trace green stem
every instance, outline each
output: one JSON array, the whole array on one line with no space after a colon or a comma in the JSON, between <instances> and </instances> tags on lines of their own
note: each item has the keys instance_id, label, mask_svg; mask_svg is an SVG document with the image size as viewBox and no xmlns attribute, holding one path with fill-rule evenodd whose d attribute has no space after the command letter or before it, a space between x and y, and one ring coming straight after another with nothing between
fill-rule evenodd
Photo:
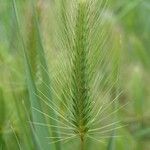
<instances>
[{"instance_id":1,"label":"green stem","mask_svg":"<svg viewBox=\"0 0 150 150\"><path fill-rule=\"evenodd\" d=\"M81 144L80 142L81 145L80 146L81 150L84 150L84 137L81 138Z\"/></svg>"}]
</instances>

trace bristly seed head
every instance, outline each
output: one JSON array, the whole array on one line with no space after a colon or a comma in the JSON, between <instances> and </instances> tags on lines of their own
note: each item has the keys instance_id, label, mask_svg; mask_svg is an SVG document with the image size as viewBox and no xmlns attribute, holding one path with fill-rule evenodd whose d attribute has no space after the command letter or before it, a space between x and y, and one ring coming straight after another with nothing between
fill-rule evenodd
<instances>
[{"instance_id":1,"label":"bristly seed head","mask_svg":"<svg viewBox=\"0 0 150 150\"><path fill-rule=\"evenodd\" d=\"M73 104L73 122L75 125L77 129L77 131L81 138L82 141L84 137L88 130L88 126L87 125L89 121L90 117L90 113L91 107L90 109L89 90L88 75L88 71L87 60L88 62L87 53L87 28L87 10L85 1L81 1L78 5L77 17L76 18L75 37L74 54L74 58L72 72L73 70L72 84L73 98L72 96Z\"/></svg>"}]
</instances>

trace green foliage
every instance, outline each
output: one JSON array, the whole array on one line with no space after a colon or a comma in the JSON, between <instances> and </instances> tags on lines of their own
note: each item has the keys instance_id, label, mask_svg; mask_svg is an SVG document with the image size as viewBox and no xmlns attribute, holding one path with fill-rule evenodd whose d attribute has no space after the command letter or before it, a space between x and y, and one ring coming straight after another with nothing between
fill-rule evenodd
<instances>
[{"instance_id":1,"label":"green foliage","mask_svg":"<svg viewBox=\"0 0 150 150\"><path fill-rule=\"evenodd\" d=\"M15 13L16 19L17 22L19 35L21 40L23 49L25 65L26 73L27 77L27 81L29 96L30 101L32 108L35 108L41 110L42 110L40 102L37 96L38 95L36 85L33 78L29 61L27 54L27 53L24 42L20 29L19 21L18 16L18 14L16 6L16 2L14 1L13 0L13 5ZM43 127L40 127L35 125L35 131L33 131L34 137L35 135L36 143L39 146L36 148L40 149L44 149L43 148L48 150L49 148L48 141L47 141L42 137L48 137L48 129ZM32 109L32 116L33 122L40 122L44 123L45 122L45 118L44 115L38 113L34 110Z\"/></svg>"},{"instance_id":2,"label":"green foliage","mask_svg":"<svg viewBox=\"0 0 150 150\"><path fill-rule=\"evenodd\" d=\"M0 142L3 148L5 145L5 143L3 137L3 133L2 135L3 131L5 119L5 114L6 114L5 110L6 112L5 107L5 103L3 95L3 92L1 88L0 89L0 99L1 97L0 101L0 105L1 103L0 108Z\"/></svg>"},{"instance_id":3,"label":"green foliage","mask_svg":"<svg viewBox=\"0 0 150 150\"><path fill-rule=\"evenodd\" d=\"M148 0L135 0L131 1L115 0L53 0L49 1L35 0L11 0L0 0L0 101L0 149L8 150L10 149L19 150L33 149L46 150L65 150L74 149L89 150L93 149L123 150L129 149L142 150L146 150L150 149L149 145L150 105L149 69L150 63L149 58L150 54L149 47L149 31L150 22L148 14L150 4Z\"/></svg>"}]
</instances>

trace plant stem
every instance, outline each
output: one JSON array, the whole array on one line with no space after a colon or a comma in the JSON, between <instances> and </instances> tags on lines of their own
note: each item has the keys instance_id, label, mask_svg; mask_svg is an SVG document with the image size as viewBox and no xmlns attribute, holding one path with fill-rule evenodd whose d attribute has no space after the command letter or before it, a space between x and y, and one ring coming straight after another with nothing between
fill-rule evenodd
<instances>
[{"instance_id":1,"label":"plant stem","mask_svg":"<svg viewBox=\"0 0 150 150\"><path fill-rule=\"evenodd\" d=\"M80 142L81 145L80 146L81 150L84 150L84 137L81 137L81 144Z\"/></svg>"}]
</instances>

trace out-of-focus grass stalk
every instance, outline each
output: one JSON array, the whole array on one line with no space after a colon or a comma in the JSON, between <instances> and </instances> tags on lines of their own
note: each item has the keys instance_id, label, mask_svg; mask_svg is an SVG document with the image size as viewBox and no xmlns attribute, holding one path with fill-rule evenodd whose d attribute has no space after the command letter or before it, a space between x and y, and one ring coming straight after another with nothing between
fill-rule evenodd
<instances>
[{"instance_id":1,"label":"out-of-focus grass stalk","mask_svg":"<svg viewBox=\"0 0 150 150\"><path fill-rule=\"evenodd\" d=\"M133 108L134 106L134 110L136 114L137 118L140 118L138 119L142 120L143 114L143 100L145 99L144 92L144 87L143 89L144 85L143 85L144 83L142 81L142 72L140 68L141 67L136 66L138 67L135 67L135 69L133 73L132 82L131 80L132 84L132 85L133 88L131 88L135 90L132 91L132 95L134 96L132 96L134 103Z\"/></svg>"},{"instance_id":2,"label":"out-of-focus grass stalk","mask_svg":"<svg viewBox=\"0 0 150 150\"><path fill-rule=\"evenodd\" d=\"M38 14L40 13L40 9L36 9L34 0L33 0L33 4L32 2L33 8L33 20L35 24L35 28L37 35L38 46L37 49L39 60L40 65L41 79L42 80L41 87L41 91L40 91L44 97L42 98L46 97L45 101L47 101L51 106L52 107L48 107L48 114L54 119L50 119L50 124L52 125L50 130L53 137L58 137L58 139L57 138L54 140L58 140L59 139L59 133L58 129L53 127L53 126L57 126L57 121L54 121L58 119L53 109L52 110L53 106L54 108L53 103L54 105L53 100L51 89L51 84L49 71L47 63L45 54L41 36L39 20L38 19L40 18ZM59 141L55 143L55 146L57 150L61 150L61 141L60 143Z\"/></svg>"},{"instance_id":3,"label":"out-of-focus grass stalk","mask_svg":"<svg viewBox=\"0 0 150 150\"><path fill-rule=\"evenodd\" d=\"M25 98L28 98L27 94L27 90L26 88L22 90L22 89L16 91L13 89L15 89L14 85L11 85L12 95L16 108L17 116L19 121L18 126L19 124L21 135L23 132L23 134L21 138L23 139L22 146L23 144L22 148L25 147L25 149L30 149L35 148L34 145L35 140L31 138L33 138L33 134L31 132L30 126L26 125L28 124L27 119L28 121L26 114L25 116L25 111L24 107L30 108L29 104L27 105L23 103L30 103L27 101L28 102L24 101L26 102L23 101L27 99ZM27 113L30 114L30 112Z\"/></svg>"},{"instance_id":4,"label":"out-of-focus grass stalk","mask_svg":"<svg viewBox=\"0 0 150 150\"><path fill-rule=\"evenodd\" d=\"M26 47L24 41L20 28L20 21L19 21L17 9L16 2L17 1L13 0L14 16L15 14L17 24L18 32L20 40L19 42L21 42L24 55L25 68L26 72L27 83L29 95L30 100L31 104L31 106L40 110L41 112L42 110L41 105L38 97L37 96L38 94L35 82L33 78L33 77L29 60L27 53ZM46 127L40 127L35 125L34 127L35 129L35 133L34 131L36 142L37 140L37 149L43 150L49 150L50 148L49 143L48 145L48 140L47 140L43 137L48 137L49 135L48 128ZM44 115L40 114L32 109L32 121L35 122L39 122L46 123Z\"/></svg>"},{"instance_id":5,"label":"out-of-focus grass stalk","mask_svg":"<svg viewBox=\"0 0 150 150\"><path fill-rule=\"evenodd\" d=\"M0 86L0 146L3 148L5 148L5 142L3 138L3 131L5 120L6 114L5 116L6 112L5 103L4 99L3 92L2 88Z\"/></svg>"},{"instance_id":6,"label":"out-of-focus grass stalk","mask_svg":"<svg viewBox=\"0 0 150 150\"><path fill-rule=\"evenodd\" d=\"M121 39L119 31L119 29L117 29L117 25L115 28L114 26L114 31L113 31L115 36L113 36L113 40L112 38L113 44L114 46L112 52L113 50L112 59L110 60L111 62L111 69L110 73L111 73L110 81L110 85L114 83L115 83L112 89L110 94L111 96L111 101L116 98L119 94L120 88L119 90L120 86L119 84L120 80L120 74L121 58L121 53L122 49L121 44ZM107 150L115 150L116 148L115 140L116 130L114 130L112 132L112 138L111 136L108 142ZM119 106L119 96L113 104L112 107L113 110L117 110ZM113 115L114 119L113 118L114 122L118 120L118 112ZM115 129L116 127L116 125L114 125L113 128ZM115 27L115 24L114 25Z\"/></svg>"}]
</instances>

